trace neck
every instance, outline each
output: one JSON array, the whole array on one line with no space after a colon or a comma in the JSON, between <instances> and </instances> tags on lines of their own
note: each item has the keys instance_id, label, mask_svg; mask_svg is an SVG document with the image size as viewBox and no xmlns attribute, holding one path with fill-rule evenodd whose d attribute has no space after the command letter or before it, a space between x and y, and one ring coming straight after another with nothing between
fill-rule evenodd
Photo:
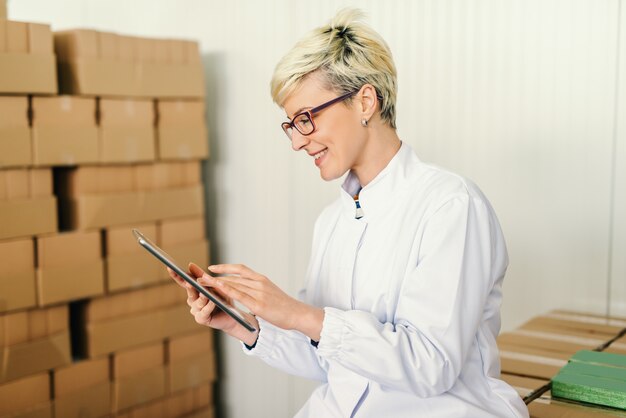
<instances>
[{"instance_id":1,"label":"neck","mask_svg":"<svg viewBox=\"0 0 626 418\"><path fill-rule=\"evenodd\" d=\"M395 130L385 125L379 125L375 127L371 126L367 128L371 130L366 140L366 144L360 156L359 161L352 169L363 188L376 177L389 163L396 154L400 148L401 142Z\"/></svg>"}]
</instances>

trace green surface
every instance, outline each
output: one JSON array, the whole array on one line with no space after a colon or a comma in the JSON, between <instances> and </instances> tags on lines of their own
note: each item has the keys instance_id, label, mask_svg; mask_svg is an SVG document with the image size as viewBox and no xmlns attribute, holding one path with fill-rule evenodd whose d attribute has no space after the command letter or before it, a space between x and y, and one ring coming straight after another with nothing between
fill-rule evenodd
<instances>
[{"instance_id":1,"label":"green surface","mask_svg":"<svg viewBox=\"0 0 626 418\"><path fill-rule=\"evenodd\" d=\"M609 353L586 351L580 351L574 355L567 365L562 368L557 376L552 379L552 395L555 397L613 407L626 410L626 356Z\"/></svg>"}]
</instances>

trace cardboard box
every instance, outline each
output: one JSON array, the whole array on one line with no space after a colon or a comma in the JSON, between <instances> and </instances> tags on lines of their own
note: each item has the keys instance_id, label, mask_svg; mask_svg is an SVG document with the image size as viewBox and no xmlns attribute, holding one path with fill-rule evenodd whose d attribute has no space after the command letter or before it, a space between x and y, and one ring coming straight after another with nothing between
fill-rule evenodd
<instances>
[{"instance_id":1,"label":"cardboard box","mask_svg":"<svg viewBox=\"0 0 626 418\"><path fill-rule=\"evenodd\" d=\"M22 416L21 414L47 406L49 407L51 397L50 382L48 373L41 373L36 375L24 378L14 381L8 383L0 384L0 416Z\"/></svg>"},{"instance_id":2,"label":"cardboard box","mask_svg":"<svg viewBox=\"0 0 626 418\"><path fill-rule=\"evenodd\" d=\"M207 240L195 242L184 244L179 244L175 246L169 246L166 250L171 257L179 263L182 267L186 267L190 262L200 266L205 272L209 264L209 244ZM166 270L162 270L162 278L171 280Z\"/></svg>"},{"instance_id":3,"label":"cardboard box","mask_svg":"<svg viewBox=\"0 0 626 418\"><path fill-rule=\"evenodd\" d=\"M166 220L159 222L158 226L159 242L162 247L169 248L180 244L197 242L205 240L205 222L203 217L194 217L192 218L187 218Z\"/></svg>"},{"instance_id":4,"label":"cardboard box","mask_svg":"<svg viewBox=\"0 0 626 418\"><path fill-rule=\"evenodd\" d=\"M4 382L17 379L26 376L69 364L71 363L70 342L69 332L66 330L55 335L41 339L13 345L0 348L3 351L0 360L0 382Z\"/></svg>"},{"instance_id":5,"label":"cardboard box","mask_svg":"<svg viewBox=\"0 0 626 418\"><path fill-rule=\"evenodd\" d=\"M0 313L25 308L34 307L36 303L35 282L35 275L34 244L32 239L18 239L20 240L0 241L0 265L2 265L2 269L0 269Z\"/></svg>"},{"instance_id":6,"label":"cardboard box","mask_svg":"<svg viewBox=\"0 0 626 418\"><path fill-rule=\"evenodd\" d=\"M163 397L165 392L164 345L160 343L116 353L113 357L113 411L119 411Z\"/></svg>"},{"instance_id":7,"label":"cardboard box","mask_svg":"<svg viewBox=\"0 0 626 418\"><path fill-rule=\"evenodd\" d=\"M55 56L52 51L52 36L48 25L0 20L1 45L0 52L0 93L40 93L53 94L57 92Z\"/></svg>"},{"instance_id":8,"label":"cardboard box","mask_svg":"<svg viewBox=\"0 0 626 418\"><path fill-rule=\"evenodd\" d=\"M204 97L203 69L199 57L197 43L140 38L83 30L72 30L54 33L55 50L59 58L60 78L60 91L72 94L106 96L155 97Z\"/></svg>"},{"instance_id":9,"label":"cardboard box","mask_svg":"<svg viewBox=\"0 0 626 418\"><path fill-rule=\"evenodd\" d=\"M5 239L23 237L57 232L57 203L54 197L49 196L29 199L0 200L0 239Z\"/></svg>"},{"instance_id":10,"label":"cardboard box","mask_svg":"<svg viewBox=\"0 0 626 418\"><path fill-rule=\"evenodd\" d=\"M216 378L215 354L212 331L208 329L203 332L181 337L173 338L169 341L168 348L168 373L170 389L172 393L195 387L207 382L213 382Z\"/></svg>"},{"instance_id":11,"label":"cardboard box","mask_svg":"<svg viewBox=\"0 0 626 418\"><path fill-rule=\"evenodd\" d=\"M201 186L194 186L185 188L160 190L130 193L120 193L104 195L87 195L61 200L62 225L70 229L90 229L153 221L172 218L200 215L204 213L204 194Z\"/></svg>"},{"instance_id":12,"label":"cardboard box","mask_svg":"<svg viewBox=\"0 0 626 418\"><path fill-rule=\"evenodd\" d=\"M0 0L0 19L5 19L7 18L6 1L7 0Z\"/></svg>"},{"instance_id":13,"label":"cardboard box","mask_svg":"<svg viewBox=\"0 0 626 418\"><path fill-rule=\"evenodd\" d=\"M166 307L150 312L86 324L86 355L90 358L125 349L162 340L168 337L191 332L197 330L199 326L189 313L189 306L183 304L172 307ZM181 299L185 299L181 293Z\"/></svg>"},{"instance_id":14,"label":"cardboard box","mask_svg":"<svg viewBox=\"0 0 626 418\"><path fill-rule=\"evenodd\" d=\"M0 97L0 168L19 166L26 166L31 164L31 154L30 131L28 119L28 97Z\"/></svg>"},{"instance_id":15,"label":"cardboard box","mask_svg":"<svg viewBox=\"0 0 626 418\"><path fill-rule=\"evenodd\" d=\"M24 311L19 311L6 314L0 316L0 346L7 346L19 344L31 341L36 341L68 330L69 326L68 311L67 305L53 307L44 309L35 309Z\"/></svg>"},{"instance_id":16,"label":"cardboard box","mask_svg":"<svg viewBox=\"0 0 626 418\"><path fill-rule=\"evenodd\" d=\"M110 366L109 357L92 360L87 360L76 363L64 368L60 368L53 371L53 384L55 397L54 408L56 417L65 417L69 418L90 416L95 417L105 416L111 412L111 395Z\"/></svg>"},{"instance_id":17,"label":"cardboard box","mask_svg":"<svg viewBox=\"0 0 626 418\"><path fill-rule=\"evenodd\" d=\"M203 159L208 157L209 147L208 132L206 126L203 101L187 101L177 100L175 101L157 101L157 108L158 115L157 146L159 159L165 160L174 159Z\"/></svg>"},{"instance_id":18,"label":"cardboard box","mask_svg":"<svg viewBox=\"0 0 626 418\"><path fill-rule=\"evenodd\" d=\"M86 195L127 192L134 191L134 166L126 165L104 165L102 166L82 166L75 168L58 170L57 195L65 198Z\"/></svg>"},{"instance_id":19,"label":"cardboard box","mask_svg":"<svg viewBox=\"0 0 626 418\"><path fill-rule=\"evenodd\" d=\"M150 100L116 99L100 99L99 107L100 161L106 163L153 161L155 157L154 106Z\"/></svg>"},{"instance_id":20,"label":"cardboard box","mask_svg":"<svg viewBox=\"0 0 626 418\"><path fill-rule=\"evenodd\" d=\"M92 98L83 98L67 96L57 97L33 97L32 102L32 132L33 164L38 165L72 165L98 162L98 130L96 126L96 101Z\"/></svg>"},{"instance_id":21,"label":"cardboard box","mask_svg":"<svg viewBox=\"0 0 626 418\"><path fill-rule=\"evenodd\" d=\"M52 171L49 169L8 169L4 170L0 170L0 200L26 199L31 198L49 197L53 195L52 188Z\"/></svg>"},{"instance_id":22,"label":"cardboard box","mask_svg":"<svg viewBox=\"0 0 626 418\"><path fill-rule=\"evenodd\" d=\"M131 233L132 228L137 228L145 235L155 240L157 235L155 223L109 228L105 231L106 275L106 285L108 293L125 289L138 288L163 281L163 273L165 269L161 263L137 244L137 240Z\"/></svg>"},{"instance_id":23,"label":"cardboard box","mask_svg":"<svg viewBox=\"0 0 626 418\"><path fill-rule=\"evenodd\" d=\"M181 298L186 299L186 291L170 280L168 283L131 291L109 295L103 297L91 299L85 307L85 319L86 323L103 321L141 314L150 311L183 304Z\"/></svg>"},{"instance_id":24,"label":"cardboard box","mask_svg":"<svg viewBox=\"0 0 626 418\"><path fill-rule=\"evenodd\" d=\"M57 235L39 237L36 241L38 256L37 274L38 302L41 306L80 299L104 293L104 264L101 257L102 251L99 231L83 232L78 231L62 233Z\"/></svg>"}]
</instances>

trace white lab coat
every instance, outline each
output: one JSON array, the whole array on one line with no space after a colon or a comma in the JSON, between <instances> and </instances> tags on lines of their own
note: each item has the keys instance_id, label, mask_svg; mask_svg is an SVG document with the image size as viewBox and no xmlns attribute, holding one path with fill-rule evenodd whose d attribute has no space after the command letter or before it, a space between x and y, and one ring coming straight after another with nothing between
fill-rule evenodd
<instances>
[{"instance_id":1,"label":"white lab coat","mask_svg":"<svg viewBox=\"0 0 626 418\"><path fill-rule=\"evenodd\" d=\"M420 161L408 145L403 145L383 171L359 193L364 217L355 220L355 204L351 196L359 187L357 178L350 172L343 184L340 197L322 212L315 225L312 253L306 284L300 296L307 303L325 308L325 315L319 345L316 349L302 333L278 328L260 318L260 334L254 349L244 351L285 372L323 382L298 413L296 417L445 417L449 418L528 417L528 411L516 391L498 378L500 370L496 339L500 326L501 287L508 260L504 239L492 207L478 188L466 179Z\"/></svg>"}]
</instances>

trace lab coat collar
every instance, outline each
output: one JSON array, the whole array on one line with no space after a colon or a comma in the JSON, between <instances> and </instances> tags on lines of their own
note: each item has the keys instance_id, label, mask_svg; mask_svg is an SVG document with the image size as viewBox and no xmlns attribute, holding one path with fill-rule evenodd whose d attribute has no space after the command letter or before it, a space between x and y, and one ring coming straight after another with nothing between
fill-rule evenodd
<instances>
[{"instance_id":1,"label":"lab coat collar","mask_svg":"<svg viewBox=\"0 0 626 418\"><path fill-rule=\"evenodd\" d=\"M355 218L356 208L353 196L359 192L359 201L364 214L363 218L355 221L368 221L384 213L393 203L394 195L401 192L406 188L407 184L406 180L409 173L412 161L418 162L419 161L410 146L403 142L399 150L384 169L368 184L359 191L361 186L355 173L351 170L344 181L340 192L343 210L342 213L351 218Z\"/></svg>"}]
</instances>

